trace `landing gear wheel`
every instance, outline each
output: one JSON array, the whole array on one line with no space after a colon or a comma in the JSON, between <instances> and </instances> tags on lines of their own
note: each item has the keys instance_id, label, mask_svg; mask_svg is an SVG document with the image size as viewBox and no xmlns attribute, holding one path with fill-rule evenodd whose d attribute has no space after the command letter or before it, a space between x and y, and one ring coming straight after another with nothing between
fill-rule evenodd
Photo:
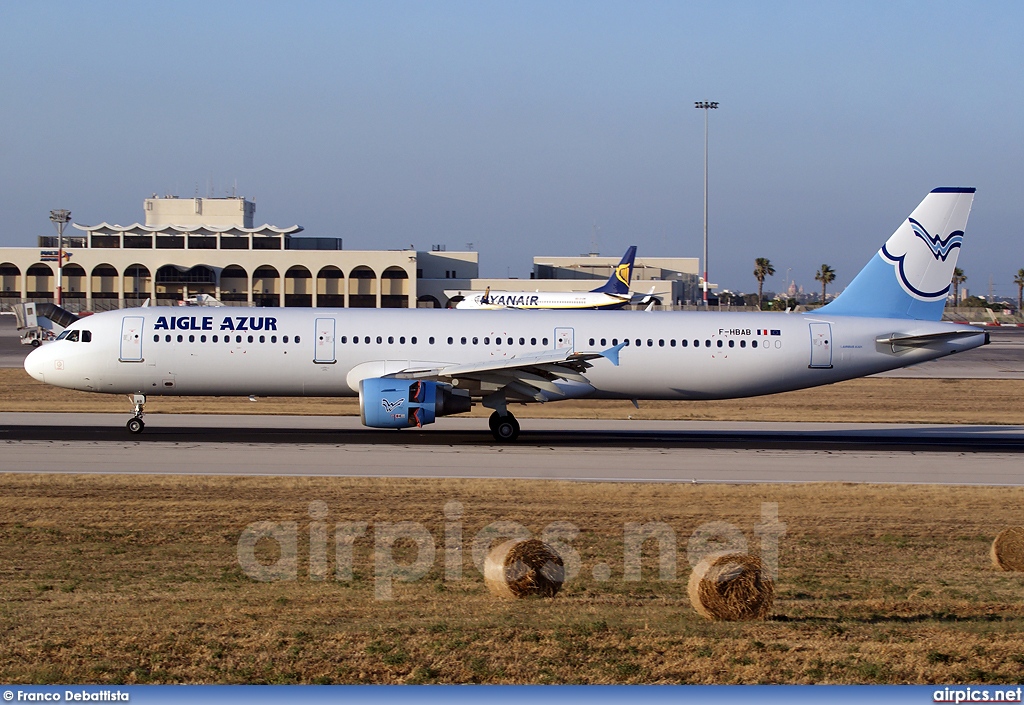
<instances>
[{"instance_id":1,"label":"landing gear wheel","mask_svg":"<svg viewBox=\"0 0 1024 705\"><path fill-rule=\"evenodd\" d=\"M494 433L497 424L502 417L496 410L490 416L488 420L489 427L492 433Z\"/></svg>"},{"instance_id":2,"label":"landing gear wheel","mask_svg":"<svg viewBox=\"0 0 1024 705\"><path fill-rule=\"evenodd\" d=\"M138 434L142 432L145 426L144 421L140 418L132 418L127 422L126 427L130 432L134 434Z\"/></svg>"},{"instance_id":3,"label":"landing gear wheel","mask_svg":"<svg viewBox=\"0 0 1024 705\"><path fill-rule=\"evenodd\" d=\"M492 422L491 426L492 434L497 442L514 442L518 438L520 431L520 427L518 422L513 415L508 414L503 416L499 416Z\"/></svg>"}]
</instances>

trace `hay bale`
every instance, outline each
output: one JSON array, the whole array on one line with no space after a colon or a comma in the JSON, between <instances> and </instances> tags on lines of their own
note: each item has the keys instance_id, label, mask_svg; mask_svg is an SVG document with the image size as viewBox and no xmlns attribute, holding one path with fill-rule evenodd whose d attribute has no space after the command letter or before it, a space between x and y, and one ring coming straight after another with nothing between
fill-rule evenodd
<instances>
[{"instance_id":1,"label":"hay bale","mask_svg":"<svg viewBox=\"0 0 1024 705\"><path fill-rule=\"evenodd\" d=\"M992 544L990 554L993 564L998 568L1005 571L1024 571L1024 527L1018 526L1008 528L999 533Z\"/></svg>"},{"instance_id":2,"label":"hay bale","mask_svg":"<svg viewBox=\"0 0 1024 705\"><path fill-rule=\"evenodd\" d=\"M515 599L535 595L554 598L564 582L564 567L562 558L548 545L536 539L513 539L497 546L490 551L484 563L484 580L493 595L500 597Z\"/></svg>"},{"instance_id":3,"label":"hay bale","mask_svg":"<svg viewBox=\"0 0 1024 705\"><path fill-rule=\"evenodd\" d=\"M701 616L713 621L741 621L763 619L770 613L774 595L774 582L764 573L762 561L754 555L726 551L708 555L692 571L688 585L688 594L693 607Z\"/></svg>"}]
</instances>

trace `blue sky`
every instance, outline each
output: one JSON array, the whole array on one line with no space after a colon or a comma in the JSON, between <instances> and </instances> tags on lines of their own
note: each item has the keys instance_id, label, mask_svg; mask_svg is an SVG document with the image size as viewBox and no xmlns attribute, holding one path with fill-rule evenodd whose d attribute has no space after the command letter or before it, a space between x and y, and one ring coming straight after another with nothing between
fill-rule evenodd
<instances>
[{"instance_id":1,"label":"blue sky","mask_svg":"<svg viewBox=\"0 0 1024 705\"><path fill-rule=\"evenodd\" d=\"M0 214L0 245L29 246L52 230L48 210L67 207L79 223L141 221L143 199L153 193L186 196L237 193L256 198L258 223L305 226L308 235L344 237L346 249L474 245L485 276L528 276L532 255L572 255L589 251L595 230L600 253L614 256L636 243L642 256L699 256L702 247L703 113L692 106L697 99L722 103L711 115L710 279L730 289L754 291L753 259L768 256L777 269L767 288L782 288L785 273L812 290L815 268L828 262L844 287L926 193L935 186L976 186L978 191L960 262L973 292L1016 295L1012 275L1024 265L1021 231L1024 146L1024 2L899 2L373 2L302 3L3 3L0 7Z\"/></svg>"}]
</instances>

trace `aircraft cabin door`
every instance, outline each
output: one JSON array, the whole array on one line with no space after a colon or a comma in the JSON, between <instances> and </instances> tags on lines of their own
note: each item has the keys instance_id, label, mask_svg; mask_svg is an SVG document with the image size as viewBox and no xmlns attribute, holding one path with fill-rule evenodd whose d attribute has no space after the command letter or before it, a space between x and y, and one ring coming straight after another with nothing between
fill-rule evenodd
<instances>
[{"instance_id":1,"label":"aircraft cabin door","mask_svg":"<svg viewBox=\"0 0 1024 705\"><path fill-rule=\"evenodd\" d=\"M122 321L119 357L119 362L143 362L142 341L144 317L138 316L125 316Z\"/></svg>"},{"instance_id":2,"label":"aircraft cabin door","mask_svg":"<svg viewBox=\"0 0 1024 705\"><path fill-rule=\"evenodd\" d=\"M335 319L331 318L316 318L315 343L315 349L314 362L320 364L333 364L336 362L335 343Z\"/></svg>"},{"instance_id":3,"label":"aircraft cabin door","mask_svg":"<svg viewBox=\"0 0 1024 705\"><path fill-rule=\"evenodd\" d=\"M809 368L832 368L832 344L831 327L829 323L810 323L811 352Z\"/></svg>"},{"instance_id":4,"label":"aircraft cabin door","mask_svg":"<svg viewBox=\"0 0 1024 705\"><path fill-rule=\"evenodd\" d=\"M554 336L555 342L555 350L564 350L562 349L574 350L574 328L556 328Z\"/></svg>"}]
</instances>

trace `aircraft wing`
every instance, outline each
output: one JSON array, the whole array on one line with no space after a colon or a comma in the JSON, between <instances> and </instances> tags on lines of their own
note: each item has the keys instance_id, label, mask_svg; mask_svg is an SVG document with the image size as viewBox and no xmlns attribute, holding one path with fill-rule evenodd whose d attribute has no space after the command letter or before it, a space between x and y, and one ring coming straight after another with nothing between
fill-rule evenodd
<instances>
[{"instance_id":1,"label":"aircraft wing","mask_svg":"<svg viewBox=\"0 0 1024 705\"><path fill-rule=\"evenodd\" d=\"M530 398L535 401L547 401L562 398L564 394L555 381L575 382L585 384L590 383L582 373L592 366L590 360L605 358L618 365L619 353L624 343L603 351L575 352L569 349L539 352L498 360L446 365L428 368L409 368L387 376L410 379L429 379L445 382L458 381L460 387L479 387L481 395L503 389L515 396Z\"/></svg>"}]
</instances>

